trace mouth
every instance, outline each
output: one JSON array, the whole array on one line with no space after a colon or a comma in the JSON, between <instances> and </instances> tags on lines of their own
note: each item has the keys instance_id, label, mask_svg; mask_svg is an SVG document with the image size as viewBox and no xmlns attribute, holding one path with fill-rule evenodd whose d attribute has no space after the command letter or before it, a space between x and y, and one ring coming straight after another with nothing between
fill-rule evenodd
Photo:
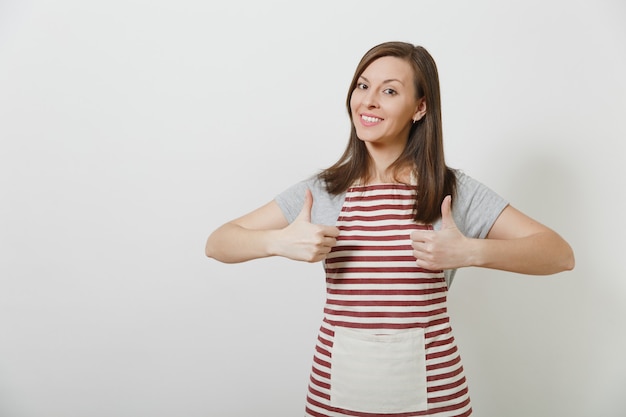
<instances>
[{"instance_id":1,"label":"mouth","mask_svg":"<svg viewBox=\"0 0 626 417\"><path fill-rule=\"evenodd\" d=\"M363 114L360 116L362 121L369 124L378 123L382 121L383 119L373 116L365 115Z\"/></svg>"}]
</instances>

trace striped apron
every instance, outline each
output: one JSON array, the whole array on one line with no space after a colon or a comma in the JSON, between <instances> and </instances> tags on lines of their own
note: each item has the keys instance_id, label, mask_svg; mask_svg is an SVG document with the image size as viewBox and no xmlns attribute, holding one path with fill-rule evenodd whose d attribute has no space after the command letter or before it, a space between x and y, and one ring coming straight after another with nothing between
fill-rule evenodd
<instances>
[{"instance_id":1,"label":"striped apron","mask_svg":"<svg viewBox=\"0 0 626 417\"><path fill-rule=\"evenodd\" d=\"M416 187L399 184L366 185L349 188L336 225L340 231L336 244L325 261L327 296L322 324L318 336L308 391L305 416L328 417L350 416L354 417L391 416L402 417L425 416L452 417L468 416L472 413L466 380L447 314L447 287L443 272L420 269L416 266L410 242L410 232L431 227L414 223L412 211Z\"/></svg>"}]
</instances>

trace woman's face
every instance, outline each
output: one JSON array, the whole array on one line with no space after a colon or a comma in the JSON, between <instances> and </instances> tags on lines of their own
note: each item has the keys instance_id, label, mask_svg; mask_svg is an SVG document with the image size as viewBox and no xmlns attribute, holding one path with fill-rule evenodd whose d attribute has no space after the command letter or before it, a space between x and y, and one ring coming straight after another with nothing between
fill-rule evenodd
<instances>
[{"instance_id":1,"label":"woman's face","mask_svg":"<svg viewBox=\"0 0 626 417\"><path fill-rule=\"evenodd\" d=\"M421 118L425 112L425 104L423 99L416 99L413 69L407 61L396 57L386 56L373 61L363 72L359 78L350 99L351 114L358 138L367 143L379 145L402 145L406 143L413 120Z\"/></svg>"}]
</instances>

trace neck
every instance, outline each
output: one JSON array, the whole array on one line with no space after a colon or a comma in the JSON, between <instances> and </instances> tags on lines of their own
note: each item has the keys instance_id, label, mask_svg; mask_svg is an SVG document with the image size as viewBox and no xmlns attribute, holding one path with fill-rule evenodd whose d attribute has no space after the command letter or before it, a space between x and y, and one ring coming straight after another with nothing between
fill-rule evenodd
<instances>
[{"instance_id":1,"label":"neck","mask_svg":"<svg viewBox=\"0 0 626 417\"><path fill-rule=\"evenodd\" d=\"M370 143L366 143L371 162L369 180L368 182L373 183L392 182L396 180L389 168L399 157L404 149L405 144L393 146L385 145L386 146ZM404 181L409 171L403 169L398 179Z\"/></svg>"}]
</instances>

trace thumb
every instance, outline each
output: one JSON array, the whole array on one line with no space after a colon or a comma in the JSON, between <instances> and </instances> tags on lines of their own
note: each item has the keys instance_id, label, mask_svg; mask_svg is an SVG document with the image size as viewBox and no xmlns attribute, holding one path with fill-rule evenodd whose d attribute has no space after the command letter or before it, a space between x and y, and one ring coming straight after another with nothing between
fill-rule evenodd
<instances>
[{"instance_id":1,"label":"thumb","mask_svg":"<svg viewBox=\"0 0 626 417\"><path fill-rule=\"evenodd\" d=\"M452 215L451 206L451 196L447 195L444 199L442 203L441 208L442 224L441 229L452 228L456 228L456 224Z\"/></svg>"},{"instance_id":2,"label":"thumb","mask_svg":"<svg viewBox=\"0 0 626 417\"><path fill-rule=\"evenodd\" d=\"M313 202L313 197L311 191L307 188L305 192L304 204L298 216L297 215L297 220L302 220L311 223L311 213Z\"/></svg>"}]
</instances>

